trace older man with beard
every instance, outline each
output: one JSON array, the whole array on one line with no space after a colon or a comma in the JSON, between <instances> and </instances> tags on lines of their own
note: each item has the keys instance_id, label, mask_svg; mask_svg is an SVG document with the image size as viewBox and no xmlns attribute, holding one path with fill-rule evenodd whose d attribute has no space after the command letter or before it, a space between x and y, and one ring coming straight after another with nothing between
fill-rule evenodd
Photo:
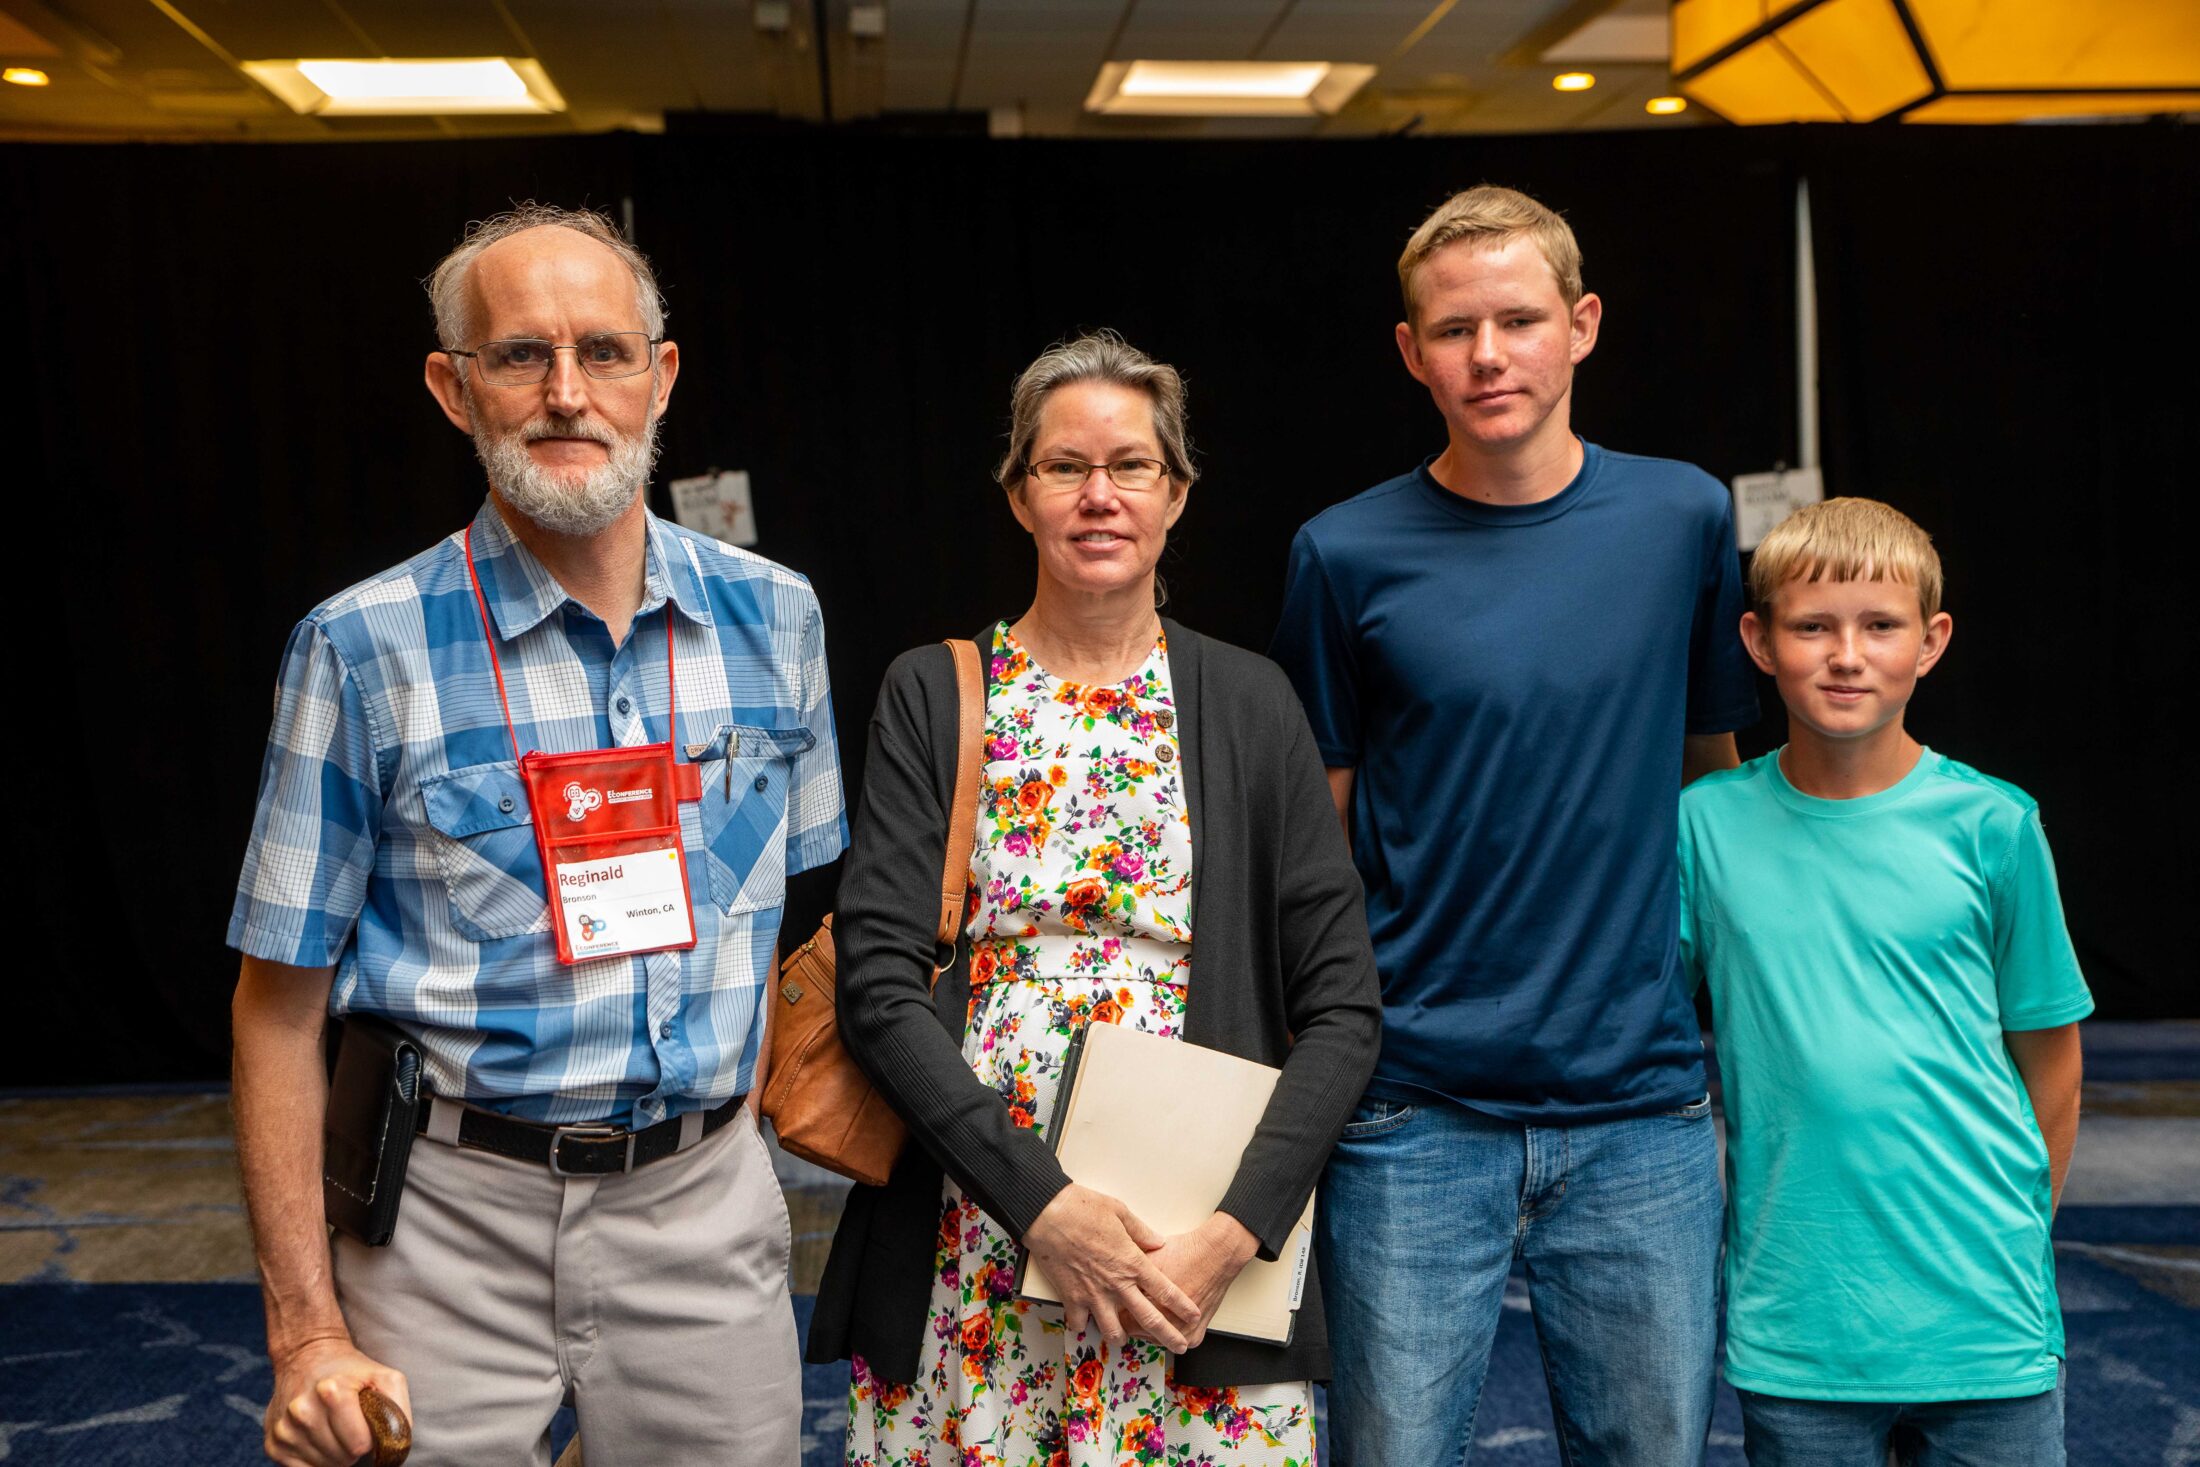
<instances>
[{"instance_id":1,"label":"older man with beard","mask_svg":"<svg viewBox=\"0 0 2200 1467\"><path fill-rule=\"evenodd\" d=\"M747 1108L786 875L835 858L846 832L818 604L800 575L656 519L643 494L679 361L648 264L601 216L531 205L477 226L430 279L442 349L427 357L427 385L447 417L473 437L490 493L468 528L311 611L289 641L229 943L244 953L234 1004L236 1129L276 1375L264 1447L276 1462L340 1467L370 1445L357 1391L370 1382L413 1414L416 1464L541 1464L560 1401L577 1405L592 1464L795 1461L800 1402L784 1204ZM327 1232L323 1211L324 1027L329 1016L377 1015L418 1044L429 1092L393 1237L381 1248ZM537 797L545 758L569 754L669 776L611 790L612 799L662 800L661 854L683 859L685 880L658 893L677 930L610 944L565 905L572 865L554 842L595 805Z\"/></svg>"}]
</instances>

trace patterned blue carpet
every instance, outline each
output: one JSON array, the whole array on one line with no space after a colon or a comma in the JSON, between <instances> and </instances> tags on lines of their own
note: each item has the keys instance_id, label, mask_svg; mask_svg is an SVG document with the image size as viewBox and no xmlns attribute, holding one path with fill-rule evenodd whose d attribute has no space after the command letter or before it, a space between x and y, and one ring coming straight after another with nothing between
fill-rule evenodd
<instances>
[{"instance_id":1,"label":"patterned blue carpet","mask_svg":"<svg viewBox=\"0 0 2200 1467\"><path fill-rule=\"evenodd\" d=\"M259 1461L259 1419L271 1387L256 1289L238 1284L22 1284L0 1287L0 1462L95 1467L246 1467ZM2200 1313L2171 1301L2115 1267L2063 1248L2059 1259L2070 1340L2069 1441L2073 1467L2169 1467L2200 1462ZM1506 1312L1481 1413L1473 1461L1490 1467L1542 1467L1557 1460L1529 1316L1517 1307ZM804 1467L837 1465L844 1415L845 1370L810 1366L805 1372ZM1708 1459L1709 1467L1740 1467L1739 1420L1731 1393L1723 1390ZM797 1298L797 1317L806 1324L809 1298ZM569 1417L553 1432L558 1446L570 1429Z\"/></svg>"},{"instance_id":2,"label":"patterned blue carpet","mask_svg":"<svg viewBox=\"0 0 2200 1467\"><path fill-rule=\"evenodd\" d=\"M259 1462L259 1422L271 1385L249 1247L236 1194L225 1094L175 1087L146 1093L0 1094L0 1463L244 1467ZM2088 1024L2085 1123L2054 1237L2069 1344L2068 1439L2072 1467L2200 1467L2200 1024ZM1559 1460L1523 1286L1513 1281L1476 1429L1474 1467L1550 1467ZM781 1173L795 1227L794 1285L814 1289L843 1185L783 1156ZM845 1367L806 1369L803 1467L837 1465L845 1422ZM1741 1467L1739 1414L1731 1392L1721 1389L1707 1467ZM560 1413L554 1448L572 1431L571 1413ZM797 1324L806 1328L811 1298L796 1295Z\"/></svg>"}]
</instances>

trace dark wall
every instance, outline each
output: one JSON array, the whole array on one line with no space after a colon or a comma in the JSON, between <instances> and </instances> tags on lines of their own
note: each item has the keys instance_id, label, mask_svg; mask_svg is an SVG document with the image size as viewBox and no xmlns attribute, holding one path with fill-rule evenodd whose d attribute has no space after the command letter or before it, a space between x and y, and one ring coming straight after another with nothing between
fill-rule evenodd
<instances>
[{"instance_id":1,"label":"dark wall","mask_svg":"<svg viewBox=\"0 0 2200 1467\"><path fill-rule=\"evenodd\" d=\"M2111 128L1967 131L1784 130L1312 144L1059 143L796 135L293 147L16 147L0 151L11 212L0 290L18 339L17 548L35 649L17 674L18 722L47 749L89 735L91 776L46 755L27 785L47 850L28 936L38 971L6 1081L84 1083L218 1074L235 958L220 945L249 817L277 654L289 626L317 600L462 524L482 493L477 466L418 385L432 324L418 282L467 221L524 196L631 211L666 288L684 370L665 429L664 478L722 465L751 471L765 552L810 574L826 607L842 743L855 782L876 678L901 647L1021 610L1030 592L1029 550L990 486L1011 376L1050 340L1104 324L1185 370L1205 476L1164 564L1175 614L1231 641L1266 644L1289 536L1306 516L1441 447L1441 425L1391 347L1396 248L1447 191L1484 179L1521 186L1569 213L1606 306L1603 340L1578 380L1576 424L1605 444L1694 460L1722 478L1794 458L1792 180L1807 173L1817 201L1829 485L1910 508L1943 542L1961 634L1915 715L1926 738L2038 793L2063 856L2068 905L2106 1014L2194 1013L2170 918L2192 872L2162 800L2139 798L2111 771L2168 764L2167 641L2191 462L2179 271L2195 249L2190 131ZM806 925L830 894L813 882L788 917ZM1778 738L1772 721L1743 739L1749 753Z\"/></svg>"},{"instance_id":2,"label":"dark wall","mask_svg":"<svg viewBox=\"0 0 2200 1467\"><path fill-rule=\"evenodd\" d=\"M2068 918L2103 1017L2200 1014L2189 924L2196 872L2180 775L2187 726L2171 713L2193 684L2197 661L2181 630L2190 623L2196 465L2194 265L2200 258L2200 130L2114 127L1936 130L1928 139L1877 129L1806 137L1819 265L1826 467L1832 489L1888 499L1933 531L1943 554L1955 640L1918 698L1911 724L1925 741L2024 788L2038 799L2058 863Z\"/></svg>"}]
</instances>

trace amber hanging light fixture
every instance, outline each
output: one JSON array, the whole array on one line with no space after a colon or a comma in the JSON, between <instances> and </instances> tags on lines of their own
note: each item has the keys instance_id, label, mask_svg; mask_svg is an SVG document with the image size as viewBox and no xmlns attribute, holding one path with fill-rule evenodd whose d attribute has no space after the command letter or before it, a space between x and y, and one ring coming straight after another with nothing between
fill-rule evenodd
<instances>
[{"instance_id":1,"label":"amber hanging light fixture","mask_svg":"<svg viewBox=\"0 0 2200 1467\"><path fill-rule=\"evenodd\" d=\"M1733 122L1748 124L1817 121L2003 122L2037 117L2200 110L2200 5L2187 0L1676 0L1671 12L1671 65L1678 90Z\"/></svg>"}]
</instances>

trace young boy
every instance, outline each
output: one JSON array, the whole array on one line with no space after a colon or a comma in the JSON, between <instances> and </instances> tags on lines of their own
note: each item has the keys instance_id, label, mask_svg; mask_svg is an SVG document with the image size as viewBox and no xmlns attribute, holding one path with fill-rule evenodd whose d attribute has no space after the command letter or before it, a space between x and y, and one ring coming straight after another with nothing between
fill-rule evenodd
<instances>
[{"instance_id":1,"label":"young boy","mask_svg":"<svg viewBox=\"0 0 2200 1467\"><path fill-rule=\"evenodd\" d=\"M1940 607L1941 567L1927 535L1897 510L1847 497L1802 509L1770 533L1753 555L1742 638L1790 710L1785 748L1689 786L1681 798L1681 956L1694 982L1710 982L1727 1122L1726 1375L1741 1397L1751 1467L1884 1467L1887 1461L2061 1467L2064 1344L2048 1230L2076 1134L2081 1060L2076 1025L2093 1007L2067 934L2037 806L2025 793L1921 746L1903 724L1916 683L1946 652L1953 623Z\"/></svg>"}]
</instances>

